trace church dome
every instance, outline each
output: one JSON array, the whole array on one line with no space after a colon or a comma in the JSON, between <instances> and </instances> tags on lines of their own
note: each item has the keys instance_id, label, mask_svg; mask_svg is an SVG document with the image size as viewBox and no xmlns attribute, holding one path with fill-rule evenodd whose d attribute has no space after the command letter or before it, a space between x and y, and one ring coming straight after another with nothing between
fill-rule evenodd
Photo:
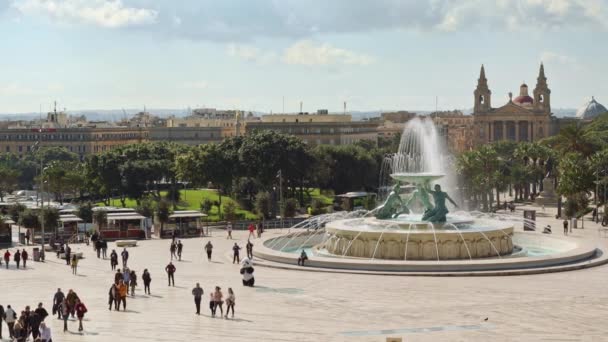
<instances>
[{"instance_id":1,"label":"church dome","mask_svg":"<svg viewBox=\"0 0 608 342\"><path fill-rule=\"evenodd\" d=\"M516 104L521 105L519 106L528 105L532 105L534 101L533 98L528 95L528 88L527 84L523 83L520 87L520 94L512 101Z\"/></svg>"},{"instance_id":2,"label":"church dome","mask_svg":"<svg viewBox=\"0 0 608 342\"><path fill-rule=\"evenodd\" d=\"M591 120L602 114L607 113L608 109L601 104L596 101L592 95L591 101L586 103L577 111L576 116L577 118L585 120Z\"/></svg>"}]
</instances>

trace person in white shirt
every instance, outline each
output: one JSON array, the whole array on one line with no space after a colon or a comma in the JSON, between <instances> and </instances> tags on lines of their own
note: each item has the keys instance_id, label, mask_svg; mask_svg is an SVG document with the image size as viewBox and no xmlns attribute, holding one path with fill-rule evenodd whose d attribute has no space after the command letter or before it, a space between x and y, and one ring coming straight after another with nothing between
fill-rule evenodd
<instances>
[{"instance_id":1,"label":"person in white shirt","mask_svg":"<svg viewBox=\"0 0 608 342\"><path fill-rule=\"evenodd\" d=\"M12 309L10 305L8 305L6 310L5 313L5 320L8 326L9 330L9 334L10 338L14 338L14 325L17 318L15 311Z\"/></svg>"},{"instance_id":2,"label":"person in white shirt","mask_svg":"<svg viewBox=\"0 0 608 342\"><path fill-rule=\"evenodd\" d=\"M232 229L232 224L229 222L227 225L226 229L227 233L227 239L232 239L232 233L233 227Z\"/></svg>"},{"instance_id":3,"label":"person in white shirt","mask_svg":"<svg viewBox=\"0 0 608 342\"><path fill-rule=\"evenodd\" d=\"M45 322L41 322L40 325L39 332L40 330L40 337L42 342L52 342L51 329L47 326L46 326Z\"/></svg>"}]
</instances>

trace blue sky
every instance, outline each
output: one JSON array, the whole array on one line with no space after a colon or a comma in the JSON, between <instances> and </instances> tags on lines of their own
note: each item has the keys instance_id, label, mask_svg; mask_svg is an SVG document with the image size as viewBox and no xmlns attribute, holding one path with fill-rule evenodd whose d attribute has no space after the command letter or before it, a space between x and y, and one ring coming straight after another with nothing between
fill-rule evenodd
<instances>
[{"instance_id":1,"label":"blue sky","mask_svg":"<svg viewBox=\"0 0 608 342\"><path fill-rule=\"evenodd\" d=\"M534 87L540 61L544 61L554 108L579 106L592 95L608 106L608 40L608 1L604 0L410 0L339 0L323 1L277 0L215 1L193 0L0 0L0 113L37 112L41 104L46 111L54 100L67 109L176 108L203 106L281 112L283 95L287 112L297 111L301 100L307 112L322 108L340 111L344 100L352 110L434 109L437 95L439 109L470 108L480 66L484 62L495 106L505 104L509 90L516 93L522 80Z\"/></svg>"}]
</instances>

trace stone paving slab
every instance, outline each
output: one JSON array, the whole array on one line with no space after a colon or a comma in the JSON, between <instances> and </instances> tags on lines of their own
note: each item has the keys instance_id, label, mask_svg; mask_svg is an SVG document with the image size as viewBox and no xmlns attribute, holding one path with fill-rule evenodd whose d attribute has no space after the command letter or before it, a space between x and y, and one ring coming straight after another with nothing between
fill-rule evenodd
<instances>
[{"instance_id":1,"label":"stone paving slab","mask_svg":"<svg viewBox=\"0 0 608 342\"><path fill-rule=\"evenodd\" d=\"M203 246L210 238L184 239L184 260L176 263L176 287L167 287L164 267L169 260L169 240L149 240L130 250L129 266L137 271L139 278L145 267L152 273L152 296L143 295L143 288L136 289L136 297L127 299L127 312L107 311L107 291L114 278L108 260L98 260L90 247L75 244L74 251L83 251L85 258L79 263L79 276L73 276L68 266L48 253L46 263L28 263L28 270L0 269L0 304L10 304L19 309L42 301L50 312L52 297L57 287L75 290L88 306L84 334L77 334L77 322L70 320L70 333L61 333L62 322L49 318L55 341L282 341L385 341L386 337L402 337L407 341L608 341L608 328L605 319L608 308L608 266L602 266L578 271L533 275L496 277L413 277L309 272L256 267L256 288L242 287L239 266L231 264L231 246L234 241L226 240L223 232L215 232L210 239L215 246L214 261L209 264L204 257ZM224 291L229 287L234 288L237 299L235 319L210 318L207 304L203 302L203 315L197 317L190 290L199 281L205 290L205 300L213 286L220 285ZM604 245L608 239L598 237L597 228L585 221L585 229L575 229L570 239L586 239ZM542 217L539 223L550 222L556 234L561 232L561 221ZM244 248L246 233L234 231L236 241ZM266 234L279 235L278 230ZM4 324L3 336L8 335Z\"/></svg>"}]
</instances>

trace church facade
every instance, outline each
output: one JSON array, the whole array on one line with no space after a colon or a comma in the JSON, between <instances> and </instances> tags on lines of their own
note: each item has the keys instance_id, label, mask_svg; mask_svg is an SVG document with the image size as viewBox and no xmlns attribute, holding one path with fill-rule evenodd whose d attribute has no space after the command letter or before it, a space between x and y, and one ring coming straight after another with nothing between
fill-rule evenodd
<instances>
[{"instance_id":1,"label":"church facade","mask_svg":"<svg viewBox=\"0 0 608 342\"><path fill-rule=\"evenodd\" d=\"M527 84L521 84L519 95L513 99L513 94L509 92L509 102L502 106L497 108L492 107L492 93L489 88L483 64L474 94L473 126L474 130L473 135L474 146L478 146L487 143L504 140L519 142L524 141L536 141L553 134L553 123L554 119L551 112L551 91L548 87L543 64L541 63L536 85L530 97Z\"/></svg>"}]
</instances>

